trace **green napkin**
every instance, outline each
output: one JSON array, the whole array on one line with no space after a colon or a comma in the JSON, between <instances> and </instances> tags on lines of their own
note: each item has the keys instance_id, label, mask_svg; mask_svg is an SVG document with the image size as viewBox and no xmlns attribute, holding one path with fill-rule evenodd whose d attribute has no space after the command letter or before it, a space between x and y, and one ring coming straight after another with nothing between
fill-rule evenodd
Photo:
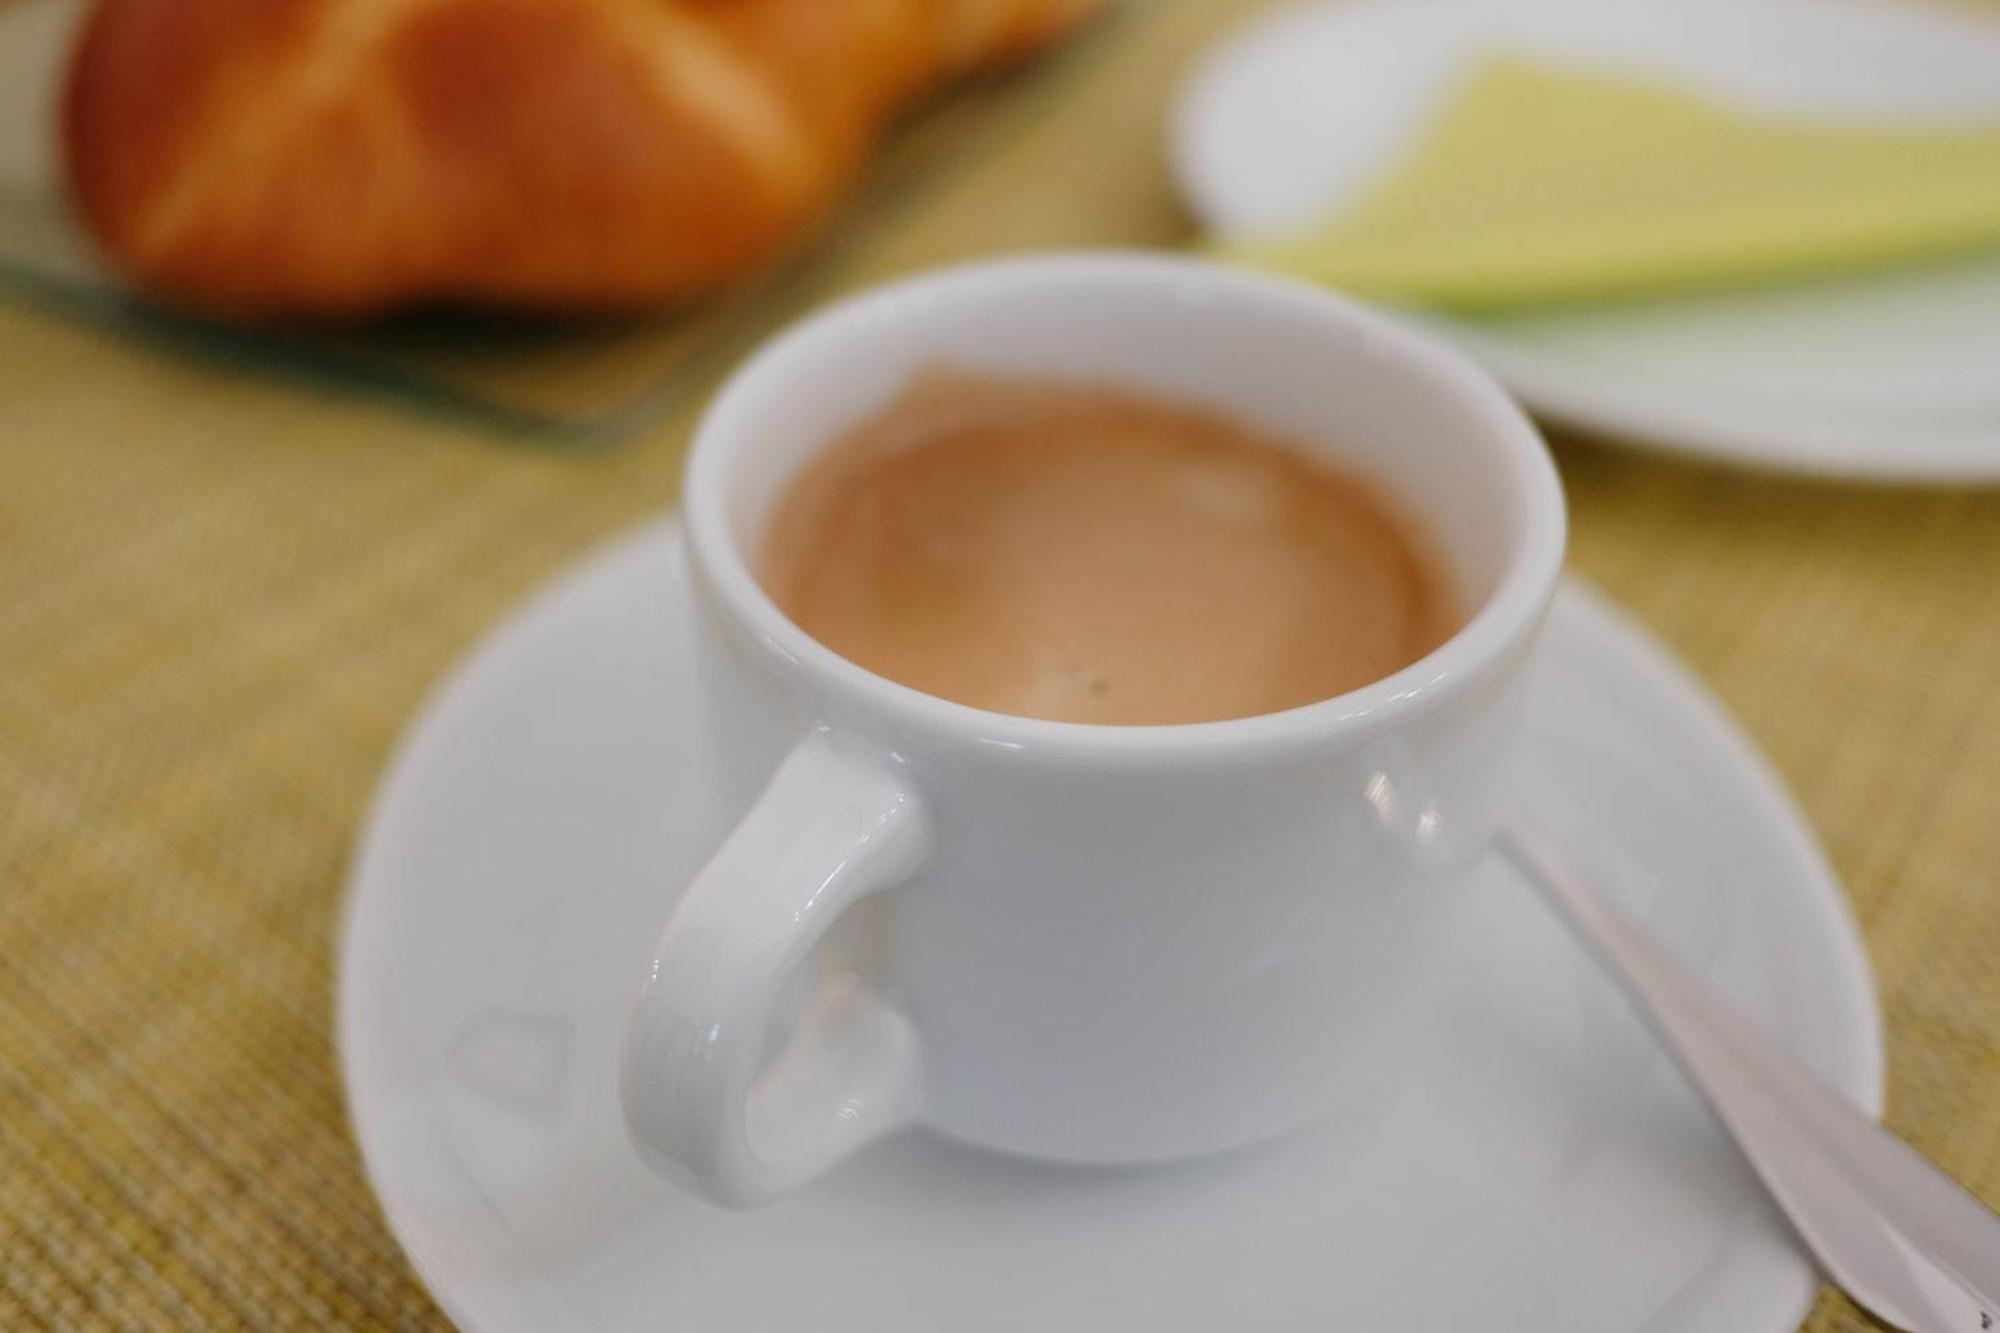
<instances>
[{"instance_id":1,"label":"green napkin","mask_svg":"<svg viewBox=\"0 0 2000 1333\"><path fill-rule=\"evenodd\" d=\"M2000 124L1934 127L1784 120L1724 105L1676 87L1507 55L1488 58L1466 77L1405 157L1350 206L1301 233L1228 247L1242 261L1308 276L1365 296L1397 303L1477 311L1599 300L1816 276L2000 245Z\"/></svg>"}]
</instances>

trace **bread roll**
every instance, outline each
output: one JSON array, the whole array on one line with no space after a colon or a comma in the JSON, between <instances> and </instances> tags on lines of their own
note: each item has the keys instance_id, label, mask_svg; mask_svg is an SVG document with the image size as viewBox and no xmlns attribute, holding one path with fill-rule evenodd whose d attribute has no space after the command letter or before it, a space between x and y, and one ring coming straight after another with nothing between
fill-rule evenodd
<instances>
[{"instance_id":1,"label":"bread roll","mask_svg":"<svg viewBox=\"0 0 2000 1333\"><path fill-rule=\"evenodd\" d=\"M80 216L110 259L140 287L177 306L242 318L354 318L414 305L488 306L560 311L627 310L699 295L763 263L825 211L849 182L893 109L954 75L1015 60L1071 26L1098 0L101 0L85 24L69 71L63 121L69 175Z\"/></svg>"}]
</instances>

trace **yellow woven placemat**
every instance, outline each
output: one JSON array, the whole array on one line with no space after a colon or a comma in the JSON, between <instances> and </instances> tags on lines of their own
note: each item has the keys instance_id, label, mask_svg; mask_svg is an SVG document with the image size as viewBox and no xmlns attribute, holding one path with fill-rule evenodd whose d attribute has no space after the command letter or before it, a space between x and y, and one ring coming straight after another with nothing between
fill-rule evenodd
<instances>
[{"instance_id":1,"label":"yellow woven placemat","mask_svg":"<svg viewBox=\"0 0 2000 1333\"><path fill-rule=\"evenodd\" d=\"M541 452L375 403L240 375L20 310L0 309L0 1328L444 1327L380 1221L347 1132L331 1045L332 937L350 844L390 746L429 686L530 588L601 539L670 505L691 408L677 409L625 449L596 455ZM1776 759L1822 832L1867 935L1888 1015L1891 1123L1989 1198L2000 1198L2000 610L2000 494L1913 494L1752 478L1589 445L1560 443L1576 526L1574 562L1680 650ZM1159 113L1174 76L1203 37L1247 5L1187 0L1139 7L1039 117L903 188L903 200L787 282L789 305L962 254L1058 242L1173 242L1184 235L1159 156ZM1850 1305L1829 1296L1810 1325L1821 1333L1869 1327Z\"/></svg>"}]
</instances>

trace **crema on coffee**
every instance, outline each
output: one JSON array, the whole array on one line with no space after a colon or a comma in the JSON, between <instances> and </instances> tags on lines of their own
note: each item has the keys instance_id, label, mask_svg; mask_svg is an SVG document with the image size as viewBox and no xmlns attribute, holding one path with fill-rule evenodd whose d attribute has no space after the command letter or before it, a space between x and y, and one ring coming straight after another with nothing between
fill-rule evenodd
<instances>
[{"instance_id":1,"label":"crema on coffee","mask_svg":"<svg viewBox=\"0 0 2000 1333\"><path fill-rule=\"evenodd\" d=\"M1460 604L1427 535L1386 496L1302 443L1277 438L1205 406L1104 385L933 371L819 453L786 489L765 530L759 576L770 596L807 633L864 668L922 691L995 712L1074 722L1114 724L1194 723L1274 712L1330 698L1393 673L1433 650L1460 625Z\"/></svg>"}]
</instances>

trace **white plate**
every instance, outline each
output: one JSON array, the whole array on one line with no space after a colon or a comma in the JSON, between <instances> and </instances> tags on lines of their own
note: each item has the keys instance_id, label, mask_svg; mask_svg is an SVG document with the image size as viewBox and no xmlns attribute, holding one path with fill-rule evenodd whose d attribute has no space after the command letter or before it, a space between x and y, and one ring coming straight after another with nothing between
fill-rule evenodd
<instances>
[{"instance_id":1,"label":"white plate","mask_svg":"<svg viewBox=\"0 0 2000 1333\"><path fill-rule=\"evenodd\" d=\"M651 1174L626 1142L614 1093L616 1036L660 918L720 831L692 740L685 582L675 527L664 524L614 548L555 586L446 683L410 736L383 789L354 872L340 976L340 1047L353 1118L376 1191L417 1269L452 1318L481 1333L558 1329L810 1329L826 1333L1072 1329L1143 1333L1292 1330L1780 1333L1799 1319L1815 1286L1810 1270L1730 1149L1621 1003L1522 887L1497 865L1481 874L1457 939L1458 979L1402 1079L1365 1112L1282 1143L1194 1167L1114 1172L1051 1169L914 1136L875 1150L803 1192L754 1213L720 1212ZM1880 1099L1879 1029L1866 967L1838 890L1795 809L1730 724L1662 652L1591 595L1566 588L1546 636L1524 783L1553 796L1632 908L1797 1052L1873 1112Z\"/></svg>"},{"instance_id":2,"label":"white plate","mask_svg":"<svg viewBox=\"0 0 2000 1333\"><path fill-rule=\"evenodd\" d=\"M1191 78L1176 108L1172 145L1179 181L1205 227L1221 236L1269 235L1335 211L1410 146L1427 113L1479 54L1501 47L1669 79L1745 107L1770 112L1906 123L2000 122L2000 23L1914 4L1813 0L1346 0L1289 7L1261 16L1218 46ZM1541 414L1578 425L1738 463L1820 473L1941 482L2000 478L2000 259L1976 259L1866 277L1546 314L1485 318L1408 316L1460 343Z\"/></svg>"}]
</instances>

